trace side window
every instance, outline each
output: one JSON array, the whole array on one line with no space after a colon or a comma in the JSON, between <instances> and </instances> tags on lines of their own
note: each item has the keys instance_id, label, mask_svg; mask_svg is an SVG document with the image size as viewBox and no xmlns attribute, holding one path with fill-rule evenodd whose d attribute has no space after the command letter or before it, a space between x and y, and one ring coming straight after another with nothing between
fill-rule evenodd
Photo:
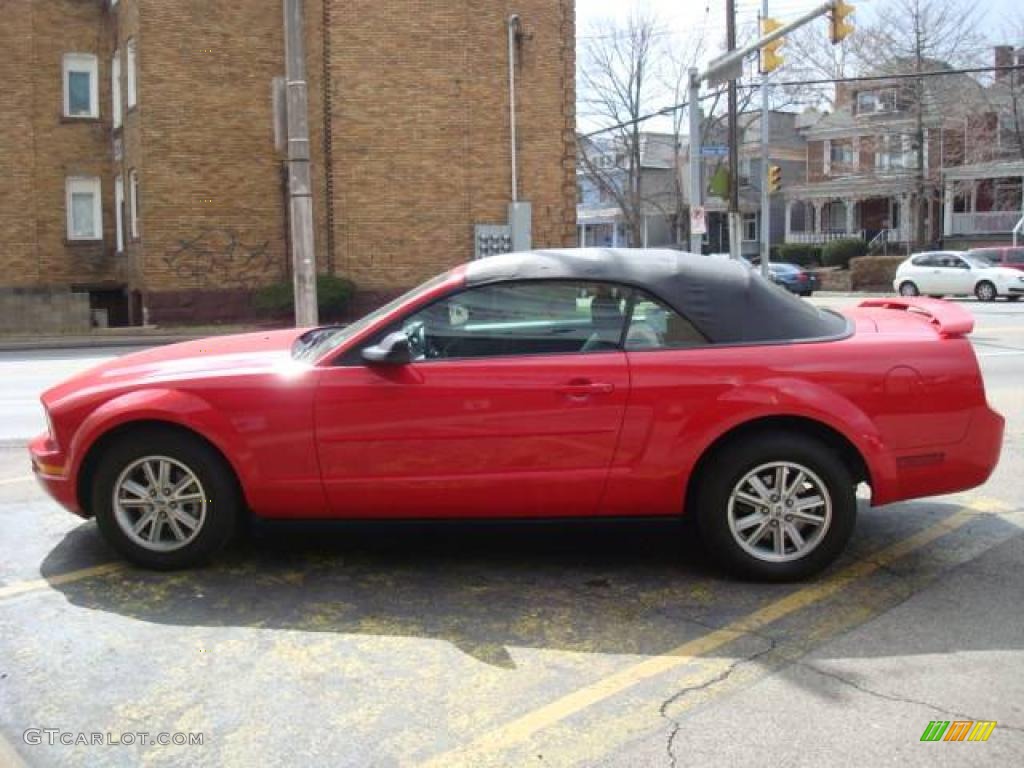
<instances>
[{"instance_id":1,"label":"side window","mask_svg":"<svg viewBox=\"0 0 1024 768\"><path fill-rule=\"evenodd\" d=\"M928 267L939 266L938 261L935 257L928 255L923 255L915 258L912 263L916 266L921 267Z\"/></svg>"},{"instance_id":2,"label":"side window","mask_svg":"<svg viewBox=\"0 0 1024 768\"><path fill-rule=\"evenodd\" d=\"M708 341L688 320L661 302L637 290L635 297L630 324L627 334L625 348L630 351L649 349L680 349L707 345Z\"/></svg>"},{"instance_id":3,"label":"side window","mask_svg":"<svg viewBox=\"0 0 1024 768\"><path fill-rule=\"evenodd\" d=\"M431 305L403 320L398 328L409 338L414 360L576 353L587 353L618 349L622 338L629 290L608 284L577 281L544 280L500 283L463 291Z\"/></svg>"},{"instance_id":4,"label":"side window","mask_svg":"<svg viewBox=\"0 0 1024 768\"><path fill-rule=\"evenodd\" d=\"M1024 248L1009 248L1006 252L1006 263L1016 265L1024 265Z\"/></svg>"}]
</instances>

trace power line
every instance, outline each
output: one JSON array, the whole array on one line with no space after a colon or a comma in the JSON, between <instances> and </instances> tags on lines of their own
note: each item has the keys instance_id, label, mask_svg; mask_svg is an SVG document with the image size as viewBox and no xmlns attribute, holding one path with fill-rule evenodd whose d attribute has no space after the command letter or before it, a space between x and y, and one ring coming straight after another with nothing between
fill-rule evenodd
<instances>
[{"instance_id":1,"label":"power line","mask_svg":"<svg viewBox=\"0 0 1024 768\"><path fill-rule=\"evenodd\" d=\"M929 71L918 73L897 73L886 75L856 76L840 78L827 78L793 81L772 81L773 86L791 87L813 85L825 85L852 82L886 81L901 79L913 79L964 74L993 73L1024 70L1024 65L1009 65L1007 66L992 66ZM640 116L580 135L580 138L585 139L629 127L655 118L669 115L688 107L688 100ZM719 97L725 93L725 88L700 96L701 101ZM738 83L737 86L743 88L760 88L763 82Z\"/></svg>"}]
</instances>

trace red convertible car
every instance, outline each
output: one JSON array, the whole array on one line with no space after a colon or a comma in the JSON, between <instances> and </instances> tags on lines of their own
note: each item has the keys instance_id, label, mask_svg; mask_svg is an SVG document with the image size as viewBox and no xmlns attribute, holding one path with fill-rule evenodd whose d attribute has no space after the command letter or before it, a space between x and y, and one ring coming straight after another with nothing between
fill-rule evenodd
<instances>
[{"instance_id":1,"label":"red convertible car","mask_svg":"<svg viewBox=\"0 0 1024 768\"><path fill-rule=\"evenodd\" d=\"M718 561L749 577L778 580L804 577L825 567L841 553L855 525L857 484L868 484L873 505L967 489L987 480L1000 454L1004 419L989 407L969 334L974 320L958 305L924 298L869 300L845 315L815 308L736 263L671 251L584 249L513 254L482 259L440 275L351 325L218 337L167 346L121 357L56 386L42 396L50 428L29 446L36 474L51 494L71 512L95 519L106 538L126 559L153 568L180 568L209 558L230 539L244 513L269 518L423 519L689 516Z\"/></svg>"}]
</instances>

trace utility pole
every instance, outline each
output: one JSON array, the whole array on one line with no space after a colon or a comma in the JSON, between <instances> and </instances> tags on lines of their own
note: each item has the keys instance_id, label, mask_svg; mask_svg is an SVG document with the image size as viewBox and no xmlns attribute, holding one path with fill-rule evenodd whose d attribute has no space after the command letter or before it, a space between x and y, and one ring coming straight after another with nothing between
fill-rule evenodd
<instances>
[{"instance_id":1,"label":"utility pole","mask_svg":"<svg viewBox=\"0 0 1024 768\"><path fill-rule=\"evenodd\" d=\"M737 260L741 254L741 219L739 209L738 148L738 103L736 79L730 77L727 85L728 107L728 129L729 194L728 211L730 257ZM727 55L736 49L735 10L735 0L726 0L726 19Z\"/></svg>"},{"instance_id":2,"label":"utility pole","mask_svg":"<svg viewBox=\"0 0 1024 768\"><path fill-rule=\"evenodd\" d=\"M828 0L785 24L780 24L739 50L735 45L735 13L734 0L727 0L727 35L729 51L713 60L703 72L693 69L689 70L689 86L688 103L690 123L690 160L691 206L700 203L700 153L699 114L700 84L704 79L714 86L728 80L729 110L728 119L730 179L729 221L730 255L734 258L739 258L742 233L742 221L739 213L738 196L738 133L736 81L742 74L742 64L745 57L762 49L826 13L832 16L833 42L837 42L850 33L852 27L844 20L854 9L840 0ZM699 253L700 238L691 236L691 250ZM762 118L762 136L768 122Z\"/></svg>"},{"instance_id":3,"label":"utility pole","mask_svg":"<svg viewBox=\"0 0 1024 768\"><path fill-rule=\"evenodd\" d=\"M762 275L767 278L770 276L769 262L770 258L770 239L771 225L769 187L770 95L769 74L762 75L761 92L761 129L760 133L761 147L761 200L760 205L761 215L760 238L760 267ZM762 6L761 13L762 19L768 19L768 0L762 0Z\"/></svg>"},{"instance_id":4,"label":"utility pole","mask_svg":"<svg viewBox=\"0 0 1024 768\"><path fill-rule=\"evenodd\" d=\"M304 42L304 17L302 0L283 0L285 43L285 72L290 239L293 262L293 282L295 298L295 321L297 327L318 325L314 244L308 113L308 96L305 69Z\"/></svg>"},{"instance_id":5,"label":"utility pole","mask_svg":"<svg viewBox=\"0 0 1024 768\"><path fill-rule=\"evenodd\" d=\"M701 143L700 80L697 67L691 67L688 72L689 171L690 207L691 212L690 239L690 252L697 254L702 253L702 233L694 233L693 228L694 218L692 214L695 209L703 205L703 195L701 175Z\"/></svg>"}]
</instances>

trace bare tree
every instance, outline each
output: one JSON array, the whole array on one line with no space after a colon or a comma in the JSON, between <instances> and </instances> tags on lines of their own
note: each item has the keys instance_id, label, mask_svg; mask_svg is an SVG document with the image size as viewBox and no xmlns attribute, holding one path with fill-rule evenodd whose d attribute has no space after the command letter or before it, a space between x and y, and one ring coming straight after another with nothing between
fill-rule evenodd
<instances>
[{"instance_id":1,"label":"bare tree","mask_svg":"<svg viewBox=\"0 0 1024 768\"><path fill-rule=\"evenodd\" d=\"M853 50L865 70L883 73L921 73L976 63L986 46L978 31L980 19L978 5L967 0L889 0L879 7L873 21L857 30L858 44ZM913 145L916 155L915 193L911 213L912 229L916 243L924 243L926 239L924 211L939 195L937 187L929 185L929 172L926 166L926 119L956 105L950 99L950 88L942 86L946 78L917 78L910 80L908 99L913 112Z\"/></svg>"},{"instance_id":2,"label":"bare tree","mask_svg":"<svg viewBox=\"0 0 1024 768\"><path fill-rule=\"evenodd\" d=\"M634 245L639 244L642 236L643 196L641 130L640 119L650 108L657 84L653 72L656 56L656 36L660 21L653 15L636 12L620 23L610 20L596 22L583 40L578 73L580 114L611 128L600 142L582 138L577 157L583 171L621 210L629 242ZM606 161L610 155L612 163Z\"/></svg>"}]
</instances>

